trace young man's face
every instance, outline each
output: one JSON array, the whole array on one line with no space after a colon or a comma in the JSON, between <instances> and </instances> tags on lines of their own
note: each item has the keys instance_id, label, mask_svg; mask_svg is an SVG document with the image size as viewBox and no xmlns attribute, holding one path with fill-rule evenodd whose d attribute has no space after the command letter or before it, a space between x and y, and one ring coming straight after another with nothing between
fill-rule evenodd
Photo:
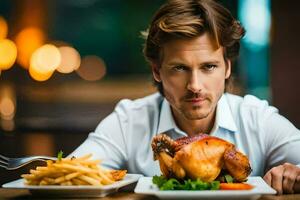
<instances>
[{"instance_id":1,"label":"young man's face","mask_svg":"<svg viewBox=\"0 0 300 200\"><path fill-rule=\"evenodd\" d=\"M153 74L156 81L162 82L164 94L166 98L169 102L175 115L183 117L188 120L196 120L203 119L214 113L218 101L224 92L225 80L230 76L231 66L230 61L225 62L222 47L217 49L207 33L193 39L180 39L171 41L165 44L162 48L162 60L160 68L153 67Z\"/></svg>"}]
</instances>

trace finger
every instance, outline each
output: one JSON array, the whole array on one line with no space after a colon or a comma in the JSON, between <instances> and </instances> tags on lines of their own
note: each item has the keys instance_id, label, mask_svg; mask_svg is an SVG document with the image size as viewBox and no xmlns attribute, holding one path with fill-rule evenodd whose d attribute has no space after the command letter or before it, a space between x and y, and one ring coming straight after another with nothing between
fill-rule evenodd
<instances>
[{"instance_id":1,"label":"finger","mask_svg":"<svg viewBox=\"0 0 300 200\"><path fill-rule=\"evenodd\" d=\"M283 166L281 165L277 167L273 167L275 168L271 169L271 173L270 171L272 177L271 178L271 186L276 190L278 195L281 195L283 193L282 189L283 173L284 169L283 171Z\"/></svg>"},{"instance_id":2,"label":"finger","mask_svg":"<svg viewBox=\"0 0 300 200\"><path fill-rule=\"evenodd\" d=\"M293 165L287 163L283 165L284 169L283 176L282 189L283 187L283 193L290 193L290 194L294 193L293 187L297 177L298 173L296 173L296 169L297 170Z\"/></svg>"},{"instance_id":3,"label":"finger","mask_svg":"<svg viewBox=\"0 0 300 200\"><path fill-rule=\"evenodd\" d=\"M294 189L294 193L300 193L300 175L298 175L294 184L293 191Z\"/></svg>"},{"instance_id":4,"label":"finger","mask_svg":"<svg viewBox=\"0 0 300 200\"><path fill-rule=\"evenodd\" d=\"M266 183L271 186L271 179L272 177L270 171L268 171L263 178Z\"/></svg>"}]
</instances>

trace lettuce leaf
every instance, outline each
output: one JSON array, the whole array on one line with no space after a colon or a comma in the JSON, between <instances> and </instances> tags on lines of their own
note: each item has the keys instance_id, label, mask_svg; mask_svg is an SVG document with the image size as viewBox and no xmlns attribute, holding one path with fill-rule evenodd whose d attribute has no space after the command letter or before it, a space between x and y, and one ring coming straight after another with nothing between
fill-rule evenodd
<instances>
[{"instance_id":1,"label":"lettuce leaf","mask_svg":"<svg viewBox=\"0 0 300 200\"><path fill-rule=\"evenodd\" d=\"M152 180L152 182L156 185L157 185L160 190L218 190L220 187L220 182L218 181L206 182L199 180L201 179L193 180L189 179L182 181L183 180L178 180L174 178L168 179L163 176L154 176Z\"/></svg>"}]
</instances>

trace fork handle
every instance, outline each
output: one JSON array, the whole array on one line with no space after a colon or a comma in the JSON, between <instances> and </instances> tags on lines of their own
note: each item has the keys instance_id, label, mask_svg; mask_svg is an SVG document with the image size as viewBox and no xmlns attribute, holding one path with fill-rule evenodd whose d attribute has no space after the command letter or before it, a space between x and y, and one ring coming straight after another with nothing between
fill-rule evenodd
<instances>
[{"instance_id":1,"label":"fork handle","mask_svg":"<svg viewBox=\"0 0 300 200\"><path fill-rule=\"evenodd\" d=\"M46 156L29 156L22 159L32 159L37 160L35 159L40 160L57 160L57 158L56 157Z\"/></svg>"}]
</instances>

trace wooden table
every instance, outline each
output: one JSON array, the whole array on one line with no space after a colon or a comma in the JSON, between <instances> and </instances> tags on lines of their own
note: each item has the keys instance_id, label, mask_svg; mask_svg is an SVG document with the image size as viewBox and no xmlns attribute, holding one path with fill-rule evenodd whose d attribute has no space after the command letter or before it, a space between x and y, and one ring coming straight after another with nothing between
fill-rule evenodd
<instances>
[{"instance_id":1,"label":"wooden table","mask_svg":"<svg viewBox=\"0 0 300 200\"><path fill-rule=\"evenodd\" d=\"M158 200L160 199L154 196L136 194L131 191L120 191L120 192L101 198L94 198L92 199L111 200ZM0 200L13 199L41 199L40 197L31 196L29 192L27 190L23 190L9 189L0 188ZM296 194L292 195L283 195L279 196L273 195L264 195L258 200L300 200L300 194ZM42 199L43 199L47 199L43 197Z\"/></svg>"}]
</instances>

